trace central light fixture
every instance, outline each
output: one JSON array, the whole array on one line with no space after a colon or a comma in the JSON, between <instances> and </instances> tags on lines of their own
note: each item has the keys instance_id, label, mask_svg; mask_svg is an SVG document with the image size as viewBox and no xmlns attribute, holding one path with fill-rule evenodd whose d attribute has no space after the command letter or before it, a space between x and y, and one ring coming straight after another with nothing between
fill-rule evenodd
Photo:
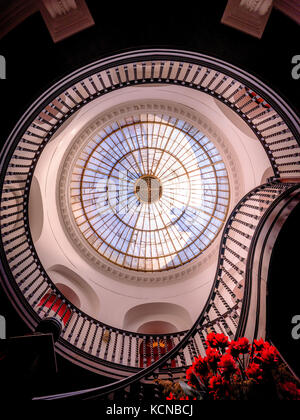
<instances>
[{"instance_id":1,"label":"central light fixture","mask_svg":"<svg viewBox=\"0 0 300 420\"><path fill-rule=\"evenodd\" d=\"M161 198L162 194L162 184L160 180L156 176L150 175L144 175L138 179L135 185L135 193L140 201L141 202L150 204L156 202Z\"/></svg>"}]
</instances>

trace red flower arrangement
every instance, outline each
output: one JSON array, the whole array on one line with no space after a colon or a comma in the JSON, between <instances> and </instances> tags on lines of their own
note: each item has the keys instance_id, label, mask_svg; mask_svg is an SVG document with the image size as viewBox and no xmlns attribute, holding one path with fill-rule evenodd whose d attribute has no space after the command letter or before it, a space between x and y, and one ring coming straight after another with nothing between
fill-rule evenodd
<instances>
[{"instance_id":1,"label":"red flower arrangement","mask_svg":"<svg viewBox=\"0 0 300 420\"><path fill-rule=\"evenodd\" d=\"M181 381L172 388L169 381L166 389L167 399L201 399L216 400L276 399L300 400L300 386L281 361L277 349L269 343L263 340L254 340L252 346L247 338L240 338L236 341L231 341L223 334L209 333L206 342L206 357L198 356L186 372L186 381Z\"/></svg>"}]
</instances>

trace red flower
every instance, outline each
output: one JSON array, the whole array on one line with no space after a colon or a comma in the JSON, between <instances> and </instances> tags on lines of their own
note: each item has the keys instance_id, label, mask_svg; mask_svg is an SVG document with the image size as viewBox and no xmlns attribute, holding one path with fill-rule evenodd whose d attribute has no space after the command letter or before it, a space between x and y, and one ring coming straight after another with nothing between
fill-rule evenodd
<instances>
[{"instance_id":1,"label":"red flower","mask_svg":"<svg viewBox=\"0 0 300 420\"><path fill-rule=\"evenodd\" d=\"M213 348L217 347L216 334L214 333L209 333L207 336L206 341L206 345Z\"/></svg>"},{"instance_id":2,"label":"red flower","mask_svg":"<svg viewBox=\"0 0 300 420\"><path fill-rule=\"evenodd\" d=\"M261 381L263 378L263 371L260 366L259 364L253 362L249 365L247 371L246 369L246 374L249 379L253 379L257 381Z\"/></svg>"},{"instance_id":3,"label":"red flower","mask_svg":"<svg viewBox=\"0 0 300 420\"><path fill-rule=\"evenodd\" d=\"M166 397L166 400L177 400L177 399L171 391L169 395L169 396ZM179 397L179 400L190 400L189 396L181 396L183 397ZM190 399L192 400L196 400L196 397L192 398Z\"/></svg>"},{"instance_id":4,"label":"red flower","mask_svg":"<svg viewBox=\"0 0 300 420\"><path fill-rule=\"evenodd\" d=\"M224 349L228 347L229 346L229 342L228 337L223 334L216 334L216 338L217 344L219 348Z\"/></svg>"},{"instance_id":5,"label":"red flower","mask_svg":"<svg viewBox=\"0 0 300 420\"><path fill-rule=\"evenodd\" d=\"M206 341L207 346L214 348L219 348L223 349L227 348L229 344L228 337L221 333L219 334L213 333L209 333L211 334L208 334Z\"/></svg>"},{"instance_id":6,"label":"red flower","mask_svg":"<svg viewBox=\"0 0 300 420\"><path fill-rule=\"evenodd\" d=\"M186 378L188 382L188 385L193 386L191 387L197 388L198 382L197 378L194 371L193 366L190 366L186 372Z\"/></svg>"},{"instance_id":7,"label":"red flower","mask_svg":"<svg viewBox=\"0 0 300 420\"><path fill-rule=\"evenodd\" d=\"M269 347L270 345L269 343L265 341L261 338L258 340L254 339L253 347L256 352L260 352L265 349Z\"/></svg>"},{"instance_id":8,"label":"red flower","mask_svg":"<svg viewBox=\"0 0 300 420\"><path fill-rule=\"evenodd\" d=\"M279 387L282 395L285 399L292 400L300 400L300 390L295 383L291 382L287 382L279 384Z\"/></svg>"},{"instance_id":9,"label":"red flower","mask_svg":"<svg viewBox=\"0 0 300 420\"><path fill-rule=\"evenodd\" d=\"M243 337L244 338L239 338L238 342L237 343L240 349L240 353L242 354L246 354L249 353L251 347L248 339Z\"/></svg>"},{"instance_id":10,"label":"red flower","mask_svg":"<svg viewBox=\"0 0 300 420\"><path fill-rule=\"evenodd\" d=\"M209 367L206 360L200 356L197 358L195 358L195 360L192 366L195 373L195 374L200 376L203 377L207 376L209 372Z\"/></svg>"},{"instance_id":11,"label":"red flower","mask_svg":"<svg viewBox=\"0 0 300 420\"><path fill-rule=\"evenodd\" d=\"M257 359L264 365L270 367L274 367L279 361L278 353L277 349L273 346L269 346L261 351L260 355Z\"/></svg>"},{"instance_id":12,"label":"red flower","mask_svg":"<svg viewBox=\"0 0 300 420\"><path fill-rule=\"evenodd\" d=\"M228 398L230 391L229 387L229 383L220 375L216 375L211 378L209 384L209 389L210 389L209 393L215 400L219 400Z\"/></svg>"},{"instance_id":13,"label":"red flower","mask_svg":"<svg viewBox=\"0 0 300 420\"><path fill-rule=\"evenodd\" d=\"M238 341L232 341L229 346L228 353L232 355L235 359L236 358L241 354L245 354L249 353L251 347L247 338L239 338Z\"/></svg>"},{"instance_id":14,"label":"red flower","mask_svg":"<svg viewBox=\"0 0 300 420\"><path fill-rule=\"evenodd\" d=\"M237 343L236 341L232 341L229 346L227 353L231 355L235 358L237 358L238 357L240 353L239 350L239 346L238 348Z\"/></svg>"},{"instance_id":15,"label":"red flower","mask_svg":"<svg viewBox=\"0 0 300 420\"><path fill-rule=\"evenodd\" d=\"M221 356L219 352L215 349L209 347L206 351L206 357L204 360L207 362L211 369L215 371L217 368L218 363L220 360Z\"/></svg>"},{"instance_id":16,"label":"red flower","mask_svg":"<svg viewBox=\"0 0 300 420\"><path fill-rule=\"evenodd\" d=\"M170 392L169 397L167 395L166 400L176 400L176 397L174 396L172 392Z\"/></svg>"},{"instance_id":17,"label":"red flower","mask_svg":"<svg viewBox=\"0 0 300 420\"><path fill-rule=\"evenodd\" d=\"M226 355L223 355L218 365L218 368L221 369L222 375L223 373L225 377L227 377L237 372L237 366L235 361L233 357L229 354L224 354Z\"/></svg>"}]
</instances>

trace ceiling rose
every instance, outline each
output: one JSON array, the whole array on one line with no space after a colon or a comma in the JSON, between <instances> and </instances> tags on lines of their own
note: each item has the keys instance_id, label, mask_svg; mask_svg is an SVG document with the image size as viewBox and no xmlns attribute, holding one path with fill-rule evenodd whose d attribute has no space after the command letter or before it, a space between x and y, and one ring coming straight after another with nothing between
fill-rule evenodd
<instances>
[{"instance_id":1,"label":"ceiling rose","mask_svg":"<svg viewBox=\"0 0 300 420\"><path fill-rule=\"evenodd\" d=\"M227 172L219 152L210 139L198 129L186 121L169 115L147 112L117 120L106 125L90 138L75 160L70 180L69 199L74 221L82 236L97 253L112 263L131 270L149 272L162 271L182 266L199 256L212 242L222 227L226 217L229 201L229 186Z\"/></svg>"}]
</instances>

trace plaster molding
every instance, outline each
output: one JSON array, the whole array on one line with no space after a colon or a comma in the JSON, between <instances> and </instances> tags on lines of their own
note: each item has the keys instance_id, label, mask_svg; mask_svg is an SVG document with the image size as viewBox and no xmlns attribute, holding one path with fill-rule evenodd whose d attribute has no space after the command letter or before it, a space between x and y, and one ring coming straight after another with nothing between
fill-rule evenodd
<instances>
[{"instance_id":1,"label":"plaster molding","mask_svg":"<svg viewBox=\"0 0 300 420\"><path fill-rule=\"evenodd\" d=\"M237 201L242 193L242 186L241 182L243 178L242 171L236 154L225 135L207 118L191 108L181 104L159 100L140 101L128 102L109 109L103 112L85 125L74 138L66 151L60 167L57 186L57 198L62 224L73 245L81 255L99 271L118 280L151 284L156 284L186 279L200 270L206 268L218 254L220 237L222 229L208 248L200 255L192 261L178 268L150 273L135 271L119 267L99 255L86 241L81 234L73 218L69 203L69 192L68 187L73 166L79 154L91 137L97 133L101 128L118 119L136 115L142 112L164 113L181 118L192 124L206 135L217 147L223 159L227 169L230 181L230 190L231 194L229 208Z\"/></svg>"}]
</instances>

